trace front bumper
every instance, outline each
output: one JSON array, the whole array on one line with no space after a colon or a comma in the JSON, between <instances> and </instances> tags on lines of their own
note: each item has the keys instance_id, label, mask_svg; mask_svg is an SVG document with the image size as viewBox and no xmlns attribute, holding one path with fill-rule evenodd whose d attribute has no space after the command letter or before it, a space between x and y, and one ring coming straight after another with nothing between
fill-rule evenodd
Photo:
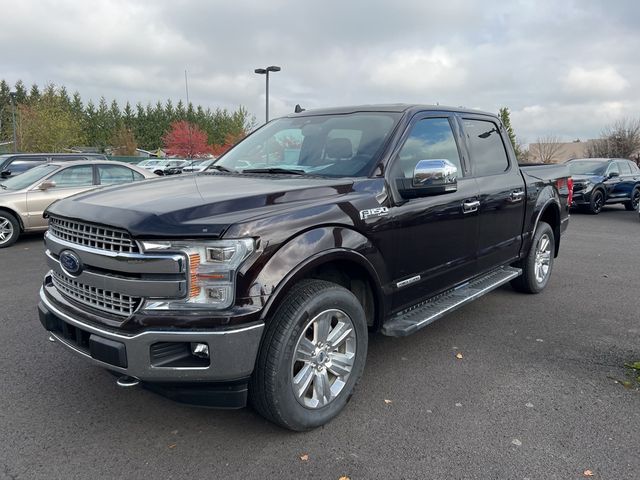
<instances>
[{"instance_id":1,"label":"front bumper","mask_svg":"<svg viewBox=\"0 0 640 480\"><path fill-rule=\"evenodd\" d=\"M264 326L262 322L232 329L198 330L163 330L149 329L132 335L86 323L61 310L47 298L45 291L41 288L38 308L41 323L59 343L97 365L118 373L136 378L144 382L155 382L177 384L228 382L245 379L252 374ZM210 355L209 361L182 365L178 361L168 367L166 353L173 347L188 346L193 342L207 344Z\"/></svg>"}]
</instances>

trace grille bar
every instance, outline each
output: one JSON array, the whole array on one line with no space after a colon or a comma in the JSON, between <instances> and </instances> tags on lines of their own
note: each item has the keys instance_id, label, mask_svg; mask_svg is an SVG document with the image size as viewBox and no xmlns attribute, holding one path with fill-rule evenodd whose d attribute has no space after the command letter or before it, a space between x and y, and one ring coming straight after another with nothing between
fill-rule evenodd
<instances>
[{"instance_id":1,"label":"grille bar","mask_svg":"<svg viewBox=\"0 0 640 480\"><path fill-rule=\"evenodd\" d=\"M134 297L106 290L83 284L65 275L52 271L52 279L55 286L62 294L93 308L120 316L127 317L133 314L140 303L141 297Z\"/></svg>"},{"instance_id":2,"label":"grille bar","mask_svg":"<svg viewBox=\"0 0 640 480\"><path fill-rule=\"evenodd\" d=\"M55 217L51 217L49 223L49 233L68 242L99 249L120 253L137 253L138 249L136 244L131 238L127 232L111 228Z\"/></svg>"}]
</instances>

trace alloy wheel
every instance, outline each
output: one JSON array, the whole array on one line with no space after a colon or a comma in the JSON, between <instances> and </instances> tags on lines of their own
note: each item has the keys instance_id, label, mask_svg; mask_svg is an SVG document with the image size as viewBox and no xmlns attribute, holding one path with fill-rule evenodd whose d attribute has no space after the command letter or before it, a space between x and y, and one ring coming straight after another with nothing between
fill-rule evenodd
<instances>
[{"instance_id":1,"label":"alloy wheel","mask_svg":"<svg viewBox=\"0 0 640 480\"><path fill-rule=\"evenodd\" d=\"M297 342L292 361L292 385L294 395L298 402L307 408L314 409L322 408L334 400L343 389L352 371L356 356L356 335L354 325L350 317L343 310L331 309L322 312L311 319L303 329Z\"/></svg>"},{"instance_id":2,"label":"alloy wheel","mask_svg":"<svg viewBox=\"0 0 640 480\"><path fill-rule=\"evenodd\" d=\"M9 219L0 215L0 245L7 243L12 237L14 233L14 229L13 225Z\"/></svg>"},{"instance_id":3,"label":"alloy wheel","mask_svg":"<svg viewBox=\"0 0 640 480\"><path fill-rule=\"evenodd\" d=\"M536 247L534 269L535 277L538 284L542 284L548 275L549 275L551 259L551 241L549 236L546 233L541 236Z\"/></svg>"}]
</instances>

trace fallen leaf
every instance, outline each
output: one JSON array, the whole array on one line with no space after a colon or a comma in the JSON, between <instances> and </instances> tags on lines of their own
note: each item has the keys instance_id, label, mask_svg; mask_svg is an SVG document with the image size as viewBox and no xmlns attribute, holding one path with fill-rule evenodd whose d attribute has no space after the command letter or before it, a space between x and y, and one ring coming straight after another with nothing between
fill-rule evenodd
<instances>
[{"instance_id":1,"label":"fallen leaf","mask_svg":"<svg viewBox=\"0 0 640 480\"><path fill-rule=\"evenodd\" d=\"M178 445L174 443L167 446L169 447L167 448L172 449L174 448Z\"/></svg>"},{"instance_id":2,"label":"fallen leaf","mask_svg":"<svg viewBox=\"0 0 640 480\"><path fill-rule=\"evenodd\" d=\"M461 359L463 358L463 354L462 353L458 353L455 355L457 359Z\"/></svg>"},{"instance_id":3,"label":"fallen leaf","mask_svg":"<svg viewBox=\"0 0 640 480\"><path fill-rule=\"evenodd\" d=\"M393 401L388 399L384 399L385 404L389 404L393 403Z\"/></svg>"},{"instance_id":4,"label":"fallen leaf","mask_svg":"<svg viewBox=\"0 0 640 480\"><path fill-rule=\"evenodd\" d=\"M309 460L309 456L308 454L304 454L300 456L300 460L305 462Z\"/></svg>"},{"instance_id":5,"label":"fallen leaf","mask_svg":"<svg viewBox=\"0 0 640 480\"><path fill-rule=\"evenodd\" d=\"M462 403L455 403L455 406L458 407L462 407Z\"/></svg>"},{"instance_id":6,"label":"fallen leaf","mask_svg":"<svg viewBox=\"0 0 640 480\"><path fill-rule=\"evenodd\" d=\"M594 476L594 473L590 470L585 470L583 473L583 474L585 477Z\"/></svg>"},{"instance_id":7,"label":"fallen leaf","mask_svg":"<svg viewBox=\"0 0 640 480\"><path fill-rule=\"evenodd\" d=\"M342 476L338 479L341 480L351 480L350 477L346 476Z\"/></svg>"},{"instance_id":8,"label":"fallen leaf","mask_svg":"<svg viewBox=\"0 0 640 480\"><path fill-rule=\"evenodd\" d=\"M513 439L511 443L516 446L521 446L522 444L522 442L518 439Z\"/></svg>"},{"instance_id":9,"label":"fallen leaf","mask_svg":"<svg viewBox=\"0 0 640 480\"><path fill-rule=\"evenodd\" d=\"M535 406L531 403L529 402L524 405L528 408L532 408Z\"/></svg>"},{"instance_id":10,"label":"fallen leaf","mask_svg":"<svg viewBox=\"0 0 640 480\"><path fill-rule=\"evenodd\" d=\"M176 435L178 432L178 430L175 430L171 431L171 434Z\"/></svg>"}]
</instances>

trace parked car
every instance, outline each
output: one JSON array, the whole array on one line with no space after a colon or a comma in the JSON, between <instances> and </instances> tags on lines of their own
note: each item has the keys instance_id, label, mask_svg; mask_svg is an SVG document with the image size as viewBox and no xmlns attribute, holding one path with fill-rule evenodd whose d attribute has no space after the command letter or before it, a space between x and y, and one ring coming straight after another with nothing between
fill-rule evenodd
<instances>
[{"instance_id":1,"label":"parked car","mask_svg":"<svg viewBox=\"0 0 640 480\"><path fill-rule=\"evenodd\" d=\"M8 247L14 243L22 232L28 232L46 230L48 221L42 216L44 211L53 201L102 186L128 183L157 176L145 170L119 162L76 160L74 161L51 161L33 168L19 175L0 182L0 248Z\"/></svg>"},{"instance_id":2,"label":"parked car","mask_svg":"<svg viewBox=\"0 0 640 480\"><path fill-rule=\"evenodd\" d=\"M567 165L519 167L508 134L495 114L439 106L391 105L305 111L269 122L218 159L206 172L83 194L59 201L49 207L50 227L44 238L49 269L40 292L39 314L42 325L58 343L95 364L117 373L121 387L138 384L178 400L214 406L243 407L250 397L256 410L273 422L292 430L305 430L327 423L345 407L365 366L369 329L396 338L414 333L444 315L506 283L523 292L538 293L547 286L568 220L572 191ZM268 148L285 135L295 139L298 151Z\"/></svg>"},{"instance_id":3,"label":"parked car","mask_svg":"<svg viewBox=\"0 0 640 480\"><path fill-rule=\"evenodd\" d=\"M175 167L180 167L186 164L186 161L181 159L161 159L163 160L158 160L147 163L141 168L151 171L157 175L168 175L173 174L170 172L175 172Z\"/></svg>"},{"instance_id":4,"label":"parked car","mask_svg":"<svg viewBox=\"0 0 640 480\"><path fill-rule=\"evenodd\" d=\"M184 170L184 168L188 168L199 164L204 161L201 159L197 159L195 160L186 160L179 164L178 165L172 166L166 169L165 175L169 175L182 174Z\"/></svg>"},{"instance_id":5,"label":"parked car","mask_svg":"<svg viewBox=\"0 0 640 480\"><path fill-rule=\"evenodd\" d=\"M626 159L594 158L587 158L583 159L574 159L567 162L573 179L573 206L593 214L599 214L605 204L612 204L623 203L627 210L634 211L638 209L640 204L640 169L636 163Z\"/></svg>"},{"instance_id":6,"label":"parked car","mask_svg":"<svg viewBox=\"0 0 640 480\"><path fill-rule=\"evenodd\" d=\"M204 160L198 163L193 165L187 166L182 169L183 173L196 173L201 172L205 170L211 165L215 162L215 158L212 159Z\"/></svg>"},{"instance_id":7,"label":"parked car","mask_svg":"<svg viewBox=\"0 0 640 480\"><path fill-rule=\"evenodd\" d=\"M36 166L52 161L60 162L64 161L85 160L107 160L106 156L102 154L98 154L84 153L80 154L72 153L30 153L26 154L8 154L0 155L0 179L4 179L18 175Z\"/></svg>"}]
</instances>

